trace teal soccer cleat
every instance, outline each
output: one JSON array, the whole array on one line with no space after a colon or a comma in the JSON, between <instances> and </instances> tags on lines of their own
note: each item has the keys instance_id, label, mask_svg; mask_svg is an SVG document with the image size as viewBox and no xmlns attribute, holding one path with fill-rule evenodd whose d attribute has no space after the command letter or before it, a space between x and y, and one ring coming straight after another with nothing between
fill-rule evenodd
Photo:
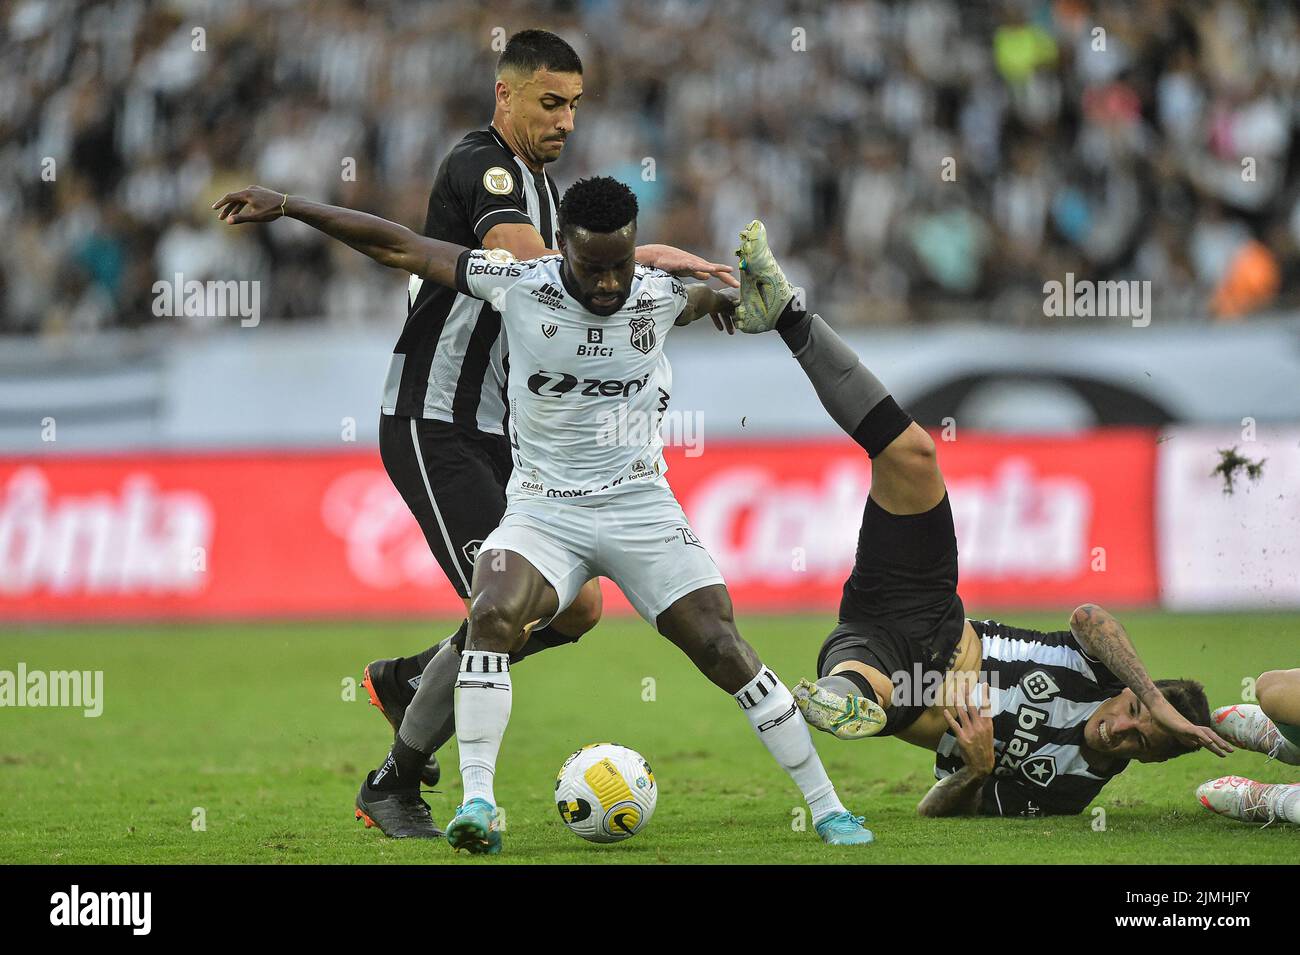
<instances>
[{"instance_id":1,"label":"teal soccer cleat","mask_svg":"<svg viewBox=\"0 0 1300 955\"><path fill-rule=\"evenodd\" d=\"M864 817L858 817L847 811L841 811L825 818L815 824L815 830L826 845L865 845L874 842L874 834L864 826Z\"/></svg>"},{"instance_id":2,"label":"teal soccer cleat","mask_svg":"<svg viewBox=\"0 0 1300 955\"><path fill-rule=\"evenodd\" d=\"M458 808L455 816L447 826L446 839L455 850L465 849L472 854L498 854L501 850L502 839L494 819L495 808L483 798L475 798Z\"/></svg>"}]
</instances>

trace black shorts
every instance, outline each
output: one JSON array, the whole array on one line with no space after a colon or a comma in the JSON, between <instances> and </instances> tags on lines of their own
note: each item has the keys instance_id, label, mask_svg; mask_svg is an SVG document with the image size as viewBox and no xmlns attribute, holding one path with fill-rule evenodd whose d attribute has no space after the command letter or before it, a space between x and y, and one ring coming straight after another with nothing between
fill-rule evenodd
<instances>
[{"instance_id":1,"label":"black shorts","mask_svg":"<svg viewBox=\"0 0 1300 955\"><path fill-rule=\"evenodd\" d=\"M499 525L505 509L505 487L513 468L508 437L495 435L447 422L383 414L380 425L380 453L386 471L419 524L431 550L456 592L466 599L470 593L474 560L481 542Z\"/></svg>"},{"instance_id":2,"label":"black shorts","mask_svg":"<svg viewBox=\"0 0 1300 955\"><path fill-rule=\"evenodd\" d=\"M891 677L898 687L898 674L907 674L913 687L923 687L927 674L949 670L965 626L964 606L957 593L958 570L957 545L948 495L928 513L901 516L890 514L868 497L852 573L844 585L839 624L823 644L817 663L818 676L827 676L836 665L849 660L865 663ZM926 707L899 701L888 708L888 722L881 735L892 735L912 725Z\"/></svg>"}]
</instances>

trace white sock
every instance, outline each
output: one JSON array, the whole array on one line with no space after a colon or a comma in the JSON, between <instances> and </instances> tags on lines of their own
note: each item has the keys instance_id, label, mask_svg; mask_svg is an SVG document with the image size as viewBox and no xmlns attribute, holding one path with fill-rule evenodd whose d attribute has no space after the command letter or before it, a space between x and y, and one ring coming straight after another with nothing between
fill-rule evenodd
<instances>
[{"instance_id":1,"label":"white sock","mask_svg":"<svg viewBox=\"0 0 1300 955\"><path fill-rule=\"evenodd\" d=\"M808 804L815 824L827 816L846 810L841 803L813 745L808 728L788 689L771 670L763 666L756 677L734 695L764 745L795 782Z\"/></svg>"},{"instance_id":2,"label":"white sock","mask_svg":"<svg viewBox=\"0 0 1300 955\"><path fill-rule=\"evenodd\" d=\"M455 721L463 789L463 804L474 798L482 798L495 806L493 783L498 752L511 711L512 693L508 654L466 649L461 655L461 663L455 690Z\"/></svg>"},{"instance_id":3,"label":"white sock","mask_svg":"<svg viewBox=\"0 0 1300 955\"><path fill-rule=\"evenodd\" d=\"M1300 825L1300 784L1277 785L1271 795L1272 808L1277 818Z\"/></svg>"}]
</instances>

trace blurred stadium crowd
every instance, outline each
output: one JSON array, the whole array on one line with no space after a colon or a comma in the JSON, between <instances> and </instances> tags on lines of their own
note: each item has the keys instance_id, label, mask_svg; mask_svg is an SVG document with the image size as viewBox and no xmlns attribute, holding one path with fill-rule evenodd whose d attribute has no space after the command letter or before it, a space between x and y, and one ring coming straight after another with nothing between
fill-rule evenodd
<instances>
[{"instance_id":1,"label":"blurred stadium crowd","mask_svg":"<svg viewBox=\"0 0 1300 955\"><path fill-rule=\"evenodd\" d=\"M154 317L152 286L159 279L261 279L264 318L399 323L404 316L404 281L294 223L266 231L220 228L207 208L218 194L253 181L365 209L419 228L437 163L463 133L490 120L495 48L514 30L539 25L564 35L584 58L586 93L571 143L551 171L561 188L585 173L611 173L634 185L643 204L641 237L727 258L740 225L761 214L795 277L812 287L820 308L840 324L961 319L1043 324L1043 282L1064 277L1149 279L1158 320L1231 319L1300 299L1300 161L1293 143L1300 114L1300 17L1292 3L1158 0L1135 4L1076 0L970 3L945 0L778 3L603 0L477 4L416 0L18 2L6 6L0 53L0 331L56 334L178 320Z\"/></svg>"}]
</instances>

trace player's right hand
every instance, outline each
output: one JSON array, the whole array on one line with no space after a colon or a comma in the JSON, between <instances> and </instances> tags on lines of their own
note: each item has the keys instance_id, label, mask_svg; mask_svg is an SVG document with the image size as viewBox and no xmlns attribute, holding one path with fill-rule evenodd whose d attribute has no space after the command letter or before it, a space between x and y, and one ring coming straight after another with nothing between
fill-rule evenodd
<instances>
[{"instance_id":1,"label":"player's right hand","mask_svg":"<svg viewBox=\"0 0 1300 955\"><path fill-rule=\"evenodd\" d=\"M985 777L992 775L995 764L993 722L991 716L987 715L983 704L976 698L974 688L967 690L967 698L958 697L955 703L956 718L947 707L942 711L951 731L957 740L965 766L976 776ZM989 700L989 691L987 685L980 684L981 699Z\"/></svg>"},{"instance_id":2,"label":"player's right hand","mask_svg":"<svg viewBox=\"0 0 1300 955\"><path fill-rule=\"evenodd\" d=\"M1160 700L1155 701L1149 706L1153 720L1167 732L1185 745L1196 748L1205 748L1220 757L1225 757L1235 751L1233 747L1207 726L1200 726L1189 721L1171 704L1161 696Z\"/></svg>"},{"instance_id":3,"label":"player's right hand","mask_svg":"<svg viewBox=\"0 0 1300 955\"><path fill-rule=\"evenodd\" d=\"M211 208L218 211L218 218L233 224L249 222L270 222L280 217L287 197L285 193L280 193L255 185L251 185L244 189L230 193L213 203Z\"/></svg>"}]
</instances>

